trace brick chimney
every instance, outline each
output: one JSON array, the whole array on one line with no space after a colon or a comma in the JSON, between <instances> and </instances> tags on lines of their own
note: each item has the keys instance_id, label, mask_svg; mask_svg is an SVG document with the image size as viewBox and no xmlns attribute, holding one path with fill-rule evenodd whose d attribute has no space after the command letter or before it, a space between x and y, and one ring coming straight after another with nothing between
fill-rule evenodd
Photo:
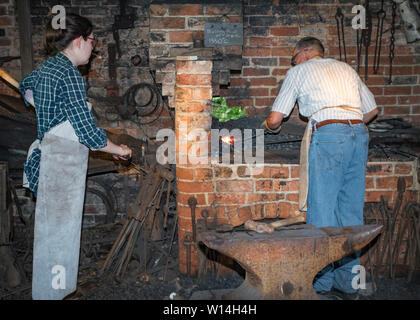
<instances>
[{"instance_id":1,"label":"brick chimney","mask_svg":"<svg viewBox=\"0 0 420 320\"><path fill-rule=\"evenodd\" d=\"M211 108L210 101L212 97L212 61L206 60L192 60L198 57L177 57L176 66L175 109L176 162L177 160L176 170L178 211L179 267L182 273L187 273L187 251L183 243L186 232L192 233L192 226L191 211L188 205L188 197L195 196L198 202L196 216L198 218L200 207L207 203L206 194L213 192L212 173L209 167L209 152L203 154L204 165L196 164L193 149L197 147L205 151L210 150L209 141L212 120L210 112ZM191 245L191 275L196 273L198 264L196 248ZM205 135L204 144L200 146L199 142L194 141L191 136L197 130Z\"/></svg>"}]
</instances>

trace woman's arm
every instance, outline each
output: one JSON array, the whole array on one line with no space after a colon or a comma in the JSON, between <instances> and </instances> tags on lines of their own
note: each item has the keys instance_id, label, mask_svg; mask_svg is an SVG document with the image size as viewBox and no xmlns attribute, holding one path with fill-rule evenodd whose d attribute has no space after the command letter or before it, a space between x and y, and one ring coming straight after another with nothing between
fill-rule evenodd
<instances>
[{"instance_id":1,"label":"woman's arm","mask_svg":"<svg viewBox=\"0 0 420 320\"><path fill-rule=\"evenodd\" d=\"M108 139L107 140L107 145L104 147L97 150L100 151L109 153L114 154L116 159L121 159L125 160L130 158L132 154L132 150L125 145L123 144L119 145L119 146L113 143Z\"/></svg>"},{"instance_id":2,"label":"woman's arm","mask_svg":"<svg viewBox=\"0 0 420 320\"><path fill-rule=\"evenodd\" d=\"M18 89L24 97L24 101L26 105L27 106L31 105L34 106L33 97L33 93L35 80L37 76L37 70L34 70L34 71L25 77L20 81Z\"/></svg>"},{"instance_id":3,"label":"woman's arm","mask_svg":"<svg viewBox=\"0 0 420 320\"><path fill-rule=\"evenodd\" d=\"M67 118L71 123L80 142L84 144L90 149L114 154L116 159L125 159L131 157L132 151L125 145L117 145L113 143L107 138L105 130L96 126L92 113L87 106L87 101L86 88L84 80L76 69L70 69L66 78L62 80L61 85L62 94L64 99L64 111L66 114Z\"/></svg>"}]
</instances>

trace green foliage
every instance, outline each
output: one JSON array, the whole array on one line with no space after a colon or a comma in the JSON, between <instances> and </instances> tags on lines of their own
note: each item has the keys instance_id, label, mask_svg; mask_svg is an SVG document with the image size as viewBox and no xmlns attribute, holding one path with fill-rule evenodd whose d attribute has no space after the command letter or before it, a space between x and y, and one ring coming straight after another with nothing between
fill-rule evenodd
<instances>
[{"instance_id":1,"label":"green foliage","mask_svg":"<svg viewBox=\"0 0 420 320\"><path fill-rule=\"evenodd\" d=\"M216 118L217 118L219 122L226 122L231 120L235 120L241 118L246 117L245 107L228 107L226 101L224 97L214 97L212 100L212 108L211 115Z\"/></svg>"}]
</instances>

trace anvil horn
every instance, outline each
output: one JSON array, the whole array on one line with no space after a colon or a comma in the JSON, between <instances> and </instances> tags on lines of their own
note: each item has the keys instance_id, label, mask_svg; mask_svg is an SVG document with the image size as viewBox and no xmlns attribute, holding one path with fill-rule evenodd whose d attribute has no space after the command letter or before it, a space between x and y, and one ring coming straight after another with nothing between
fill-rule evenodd
<instances>
[{"instance_id":1,"label":"anvil horn","mask_svg":"<svg viewBox=\"0 0 420 320\"><path fill-rule=\"evenodd\" d=\"M351 254L361 249L371 242L381 231L383 225L363 225L361 226L352 226L348 227L336 228L331 227L319 228L323 231L329 236L329 259L328 263L331 263Z\"/></svg>"}]
</instances>

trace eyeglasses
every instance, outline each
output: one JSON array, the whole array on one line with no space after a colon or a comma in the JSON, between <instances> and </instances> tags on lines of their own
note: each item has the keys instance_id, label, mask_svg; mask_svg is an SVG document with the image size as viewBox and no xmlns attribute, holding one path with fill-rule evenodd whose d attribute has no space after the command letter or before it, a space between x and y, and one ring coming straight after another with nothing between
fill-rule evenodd
<instances>
[{"instance_id":1,"label":"eyeglasses","mask_svg":"<svg viewBox=\"0 0 420 320\"><path fill-rule=\"evenodd\" d=\"M90 37L88 36L85 38L91 40L92 46L95 47L97 45L98 41L95 37ZM83 36L78 36L73 39L74 40L75 40Z\"/></svg>"},{"instance_id":2,"label":"eyeglasses","mask_svg":"<svg viewBox=\"0 0 420 320\"><path fill-rule=\"evenodd\" d=\"M87 39L91 40L91 42L94 48L97 44L98 42L98 40L96 38L92 37L88 37L90 36L86 37Z\"/></svg>"}]
</instances>

